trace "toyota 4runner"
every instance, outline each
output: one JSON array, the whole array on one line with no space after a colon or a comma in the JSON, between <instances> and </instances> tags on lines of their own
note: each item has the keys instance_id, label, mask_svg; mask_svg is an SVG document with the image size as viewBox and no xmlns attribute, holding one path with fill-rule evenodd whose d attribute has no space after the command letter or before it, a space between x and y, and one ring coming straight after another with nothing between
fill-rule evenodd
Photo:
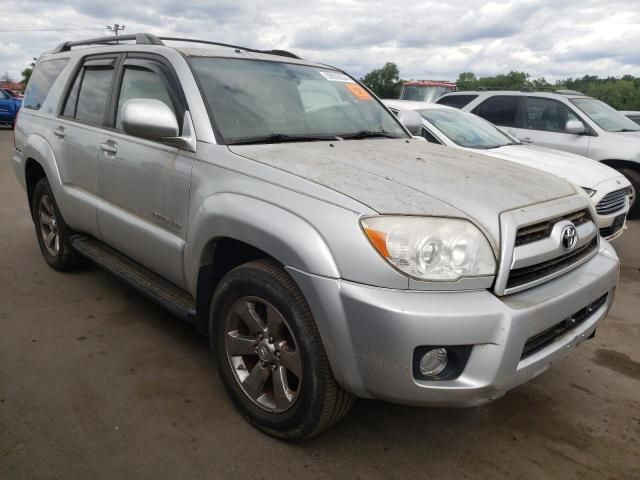
<instances>
[{"instance_id":1,"label":"toyota 4runner","mask_svg":"<svg viewBox=\"0 0 640 480\"><path fill-rule=\"evenodd\" d=\"M618 276L618 258L609 243L599 237L590 200L583 191L559 178L506 161L433 145L411 136L420 130L420 117L392 115L368 89L341 70L304 60L286 51L264 51L209 42L172 49L164 43L177 40L141 34L65 43L38 59L16 127L13 161L18 178L26 190L39 246L46 262L57 271L72 270L89 258L208 335L223 384L239 409L256 427L276 437L299 440L313 436L342 418L358 396L422 406L476 406L498 398L508 390L536 376L591 335L611 307ZM181 39L183 46L197 41Z\"/></svg>"}]
</instances>

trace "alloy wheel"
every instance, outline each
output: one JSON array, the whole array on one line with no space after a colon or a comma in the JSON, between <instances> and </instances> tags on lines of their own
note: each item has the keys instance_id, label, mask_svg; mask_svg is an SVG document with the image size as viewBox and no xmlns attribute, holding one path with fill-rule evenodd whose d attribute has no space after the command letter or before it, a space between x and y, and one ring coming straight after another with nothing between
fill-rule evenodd
<instances>
[{"instance_id":1,"label":"alloy wheel","mask_svg":"<svg viewBox=\"0 0 640 480\"><path fill-rule=\"evenodd\" d=\"M60 250L60 242L59 227L57 222L52 200L47 194L43 194L40 199L38 211L38 220L43 241L47 250L53 257L57 256Z\"/></svg>"},{"instance_id":2,"label":"alloy wheel","mask_svg":"<svg viewBox=\"0 0 640 480\"><path fill-rule=\"evenodd\" d=\"M290 409L295 403L301 390L302 374L302 363L299 349L293 333L281 312L267 301L258 297L242 297L235 302L230 309L225 320L225 343L226 355L236 380L244 393L252 402L264 410L273 413L281 413Z\"/></svg>"}]
</instances>

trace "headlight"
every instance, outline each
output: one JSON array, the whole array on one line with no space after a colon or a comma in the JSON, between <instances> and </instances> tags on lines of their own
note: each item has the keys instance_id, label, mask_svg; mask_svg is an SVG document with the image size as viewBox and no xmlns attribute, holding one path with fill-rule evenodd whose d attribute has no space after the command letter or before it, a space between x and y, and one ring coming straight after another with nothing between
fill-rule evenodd
<instances>
[{"instance_id":1,"label":"headlight","mask_svg":"<svg viewBox=\"0 0 640 480\"><path fill-rule=\"evenodd\" d=\"M407 216L386 216L362 217L361 222L363 230L376 250L391 264L406 274L421 280L442 281L455 281L463 277L486 276L495 275L496 265L492 249L484 234L471 222L459 219Z\"/></svg>"},{"instance_id":2,"label":"headlight","mask_svg":"<svg viewBox=\"0 0 640 480\"><path fill-rule=\"evenodd\" d=\"M596 192L596 190L585 187L581 187L591 198Z\"/></svg>"}]
</instances>

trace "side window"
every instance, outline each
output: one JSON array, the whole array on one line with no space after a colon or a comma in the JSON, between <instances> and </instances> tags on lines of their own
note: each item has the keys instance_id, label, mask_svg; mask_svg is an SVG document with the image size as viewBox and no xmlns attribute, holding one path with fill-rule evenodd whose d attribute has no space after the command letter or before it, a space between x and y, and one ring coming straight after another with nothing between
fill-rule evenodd
<instances>
[{"instance_id":1,"label":"side window","mask_svg":"<svg viewBox=\"0 0 640 480\"><path fill-rule=\"evenodd\" d=\"M478 97L478 95L453 95L449 96L442 97L436 101L436 103L457 108L462 108Z\"/></svg>"},{"instance_id":2,"label":"side window","mask_svg":"<svg viewBox=\"0 0 640 480\"><path fill-rule=\"evenodd\" d=\"M114 71L113 67L89 67L85 69L79 91L77 101L75 118L81 121L102 126L106 107L109 96L109 91Z\"/></svg>"},{"instance_id":3,"label":"side window","mask_svg":"<svg viewBox=\"0 0 640 480\"><path fill-rule=\"evenodd\" d=\"M0 99L7 99L9 98L8 94L7 94L2 90L0 90Z\"/></svg>"},{"instance_id":4,"label":"side window","mask_svg":"<svg viewBox=\"0 0 640 480\"><path fill-rule=\"evenodd\" d=\"M527 105L523 128L545 131L556 132L566 132L565 127L568 120L580 120L572 111L560 102L548 98L532 97L527 97Z\"/></svg>"},{"instance_id":5,"label":"side window","mask_svg":"<svg viewBox=\"0 0 640 480\"><path fill-rule=\"evenodd\" d=\"M68 59L58 59L56 60L49 60L38 63L30 78L22 105L23 107L36 110L40 109L46 98L51 88L62 71L68 62Z\"/></svg>"},{"instance_id":6,"label":"side window","mask_svg":"<svg viewBox=\"0 0 640 480\"><path fill-rule=\"evenodd\" d=\"M84 70L83 68L77 75L72 88L68 96L63 112L63 116L74 118L76 114L76 109L77 103L78 93Z\"/></svg>"},{"instance_id":7,"label":"side window","mask_svg":"<svg viewBox=\"0 0 640 480\"><path fill-rule=\"evenodd\" d=\"M502 96L498 95L489 98L476 107L472 112L473 113L496 125L515 127L517 126L517 112L521 97L517 96Z\"/></svg>"},{"instance_id":8,"label":"side window","mask_svg":"<svg viewBox=\"0 0 640 480\"><path fill-rule=\"evenodd\" d=\"M436 144L441 145L441 142L436 139L434 135L425 128L423 127L421 130L421 134L428 142Z\"/></svg>"},{"instance_id":9,"label":"side window","mask_svg":"<svg viewBox=\"0 0 640 480\"><path fill-rule=\"evenodd\" d=\"M169 91L162 77L158 73L136 66L126 66L124 72L117 106L116 121L115 125L117 129L122 129L122 109L126 101L135 98L155 99L163 102L176 114L176 109L170 95ZM178 119L179 124L181 119Z\"/></svg>"}]
</instances>

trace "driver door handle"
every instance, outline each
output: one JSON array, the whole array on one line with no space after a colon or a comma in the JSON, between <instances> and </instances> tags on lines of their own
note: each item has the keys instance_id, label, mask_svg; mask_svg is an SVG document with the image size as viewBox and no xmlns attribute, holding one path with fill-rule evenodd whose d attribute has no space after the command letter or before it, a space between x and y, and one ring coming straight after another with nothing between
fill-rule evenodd
<instances>
[{"instance_id":1,"label":"driver door handle","mask_svg":"<svg viewBox=\"0 0 640 480\"><path fill-rule=\"evenodd\" d=\"M522 137L522 142L525 143L529 144L533 143L530 137L524 137L523 139Z\"/></svg>"},{"instance_id":2,"label":"driver door handle","mask_svg":"<svg viewBox=\"0 0 640 480\"><path fill-rule=\"evenodd\" d=\"M53 134L59 138L64 138L66 134L64 127L60 126L59 127L54 130L53 129Z\"/></svg>"},{"instance_id":3,"label":"driver door handle","mask_svg":"<svg viewBox=\"0 0 640 480\"><path fill-rule=\"evenodd\" d=\"M117 148L117 144L109 142L104 142L106 143L101 143L100 146L101 150L102 150L107 153L111 153L113 154L117 153L118 149Z\"/></svg>"}]
</instances>

